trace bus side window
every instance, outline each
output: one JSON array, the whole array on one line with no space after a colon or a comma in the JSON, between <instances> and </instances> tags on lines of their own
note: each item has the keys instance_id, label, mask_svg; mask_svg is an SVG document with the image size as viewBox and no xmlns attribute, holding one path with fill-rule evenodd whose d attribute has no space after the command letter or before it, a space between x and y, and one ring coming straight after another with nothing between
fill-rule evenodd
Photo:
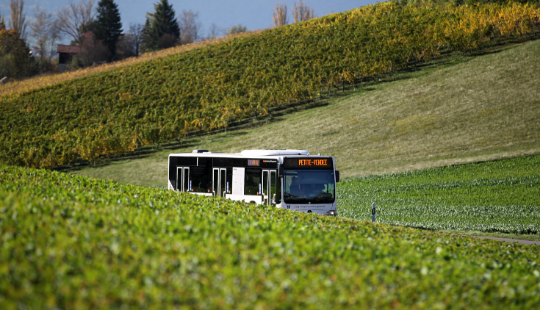
<instances>
[{"instance_id":1,"label":"bus side window","mask_svg":"<svg viewBox=\"0 0 540 310\"><path fill-rule=\"evenodd\" d=\"M259 184L262 184L261 175L261 169L255 168L247 168L245 172L245 180L244 195L260 195L259 190Z\"/></svg>"},{"instance_id":2,"label":"bus side window","mask_svg":"<svg viewBox=\"0 0 540 310\"><path fill-rule=\"evenodd\" d=\"M280 204L281 202L281 186L282 178L279 178L278 176L276 184L275 201L276 204Z\"/></svg>"},{"instance_id":3,"label":"bus side window","mask_svg":"<svg viewBox=\"0 0 540 310\"><path fill-rule=\"evenodd\" d=\"M231 194L232 192L232 187L233 181L232 183L233 177L233 169L231 168L227 168L226 187L224 190L225 190L227 194Z\"/></svg>"},{"instance_id":4,"label":"bus side window","mask_svg":"<svg viewBox=\"0 0 540 310\"><path fill-rule=\"evenodd\" d=\"M190 179L192 186L192 192L210 193L212 189L212 166L190 166Z\"/></svg>"}]
</instances>

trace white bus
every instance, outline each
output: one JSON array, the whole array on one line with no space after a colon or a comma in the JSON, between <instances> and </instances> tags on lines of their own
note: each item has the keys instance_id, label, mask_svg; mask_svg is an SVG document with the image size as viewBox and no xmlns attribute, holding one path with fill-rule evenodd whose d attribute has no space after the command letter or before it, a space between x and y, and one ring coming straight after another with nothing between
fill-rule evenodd
<instances>
[{"instance_id":1,"label":"white bus","mask_svg":"<svg viewBox=\"0 0 540 310\"><path fill-rule=\"evenodd\" d=\"M177 191L209 196L224 197L233 200L243 201L250 203L273 205L280 208L336 216L336 182L339 182L339 171L335 170L335 157L317 155L313 156L305 150L248 150L235 154L215 153L204 150L195 150L191 153L169 154L168 175L168 189Z\"/></svg>"}]
</instances>

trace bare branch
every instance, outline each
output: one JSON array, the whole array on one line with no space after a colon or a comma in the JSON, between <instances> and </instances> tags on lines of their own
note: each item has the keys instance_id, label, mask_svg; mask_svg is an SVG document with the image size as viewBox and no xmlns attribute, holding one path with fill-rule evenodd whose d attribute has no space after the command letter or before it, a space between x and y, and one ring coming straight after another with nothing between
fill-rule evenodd
<instances>
[{"instance_id":1,"label":"bare branch","mask_svg":"<svg viewBox=\"0 0 540 310\"><path fill-rule=\"evenodd\" d=\"M292 10L292 12L295 23L305 21L316 17L312 8L301 0L299 4L298 5L295 1L294 7Z\"/></svg>"},{"instance_id":2,"label":"bare branch","mask_svg":"<svg viewBox=\"0 0 540 310\"><path fill-rule=\"evenodd\" d=\"M50 45L49 56L49 61L52 61L51 60L56 42L60 40L62 37L60 30L59 21L58 19L54 19L51 23L50 27L49 28L49 41Z\"/></svg>"},{"instance_id":3,"label":"bare branch","mask_svg":"<svg viewBox=\"0 0 540 310\"><path fill-rule=\"evenodd\" d=\"M26 35L26 16L24 13L24 0L10 0L10 7L11 13L10 28L16 32L21 39L25 39Z\"/></svg>"},{"instance_id":4,"label":"bare branch","mask_svg":"<svg viewBox=\"0 0 540 310\"><path fill-rule=\"evenodd\" d=\"M179 24L180 28L180 40L181 44L184 44L196 42L200 36L200 32L202 25L198 20L198 13L196 13L191 10L187 11L183 10L181 14L178 17Z\"/></svg>"},{"instance_id":5,"label":"bare branch","mask_svg":"<svg viewBox=\"0 0 540 310\"><path fill-rule=\"evenodd\" d=\"M135 56L139 56L141 44L142 44L143 30L143 25L138 23L135 24L131 23L129 29L129 34L131 34L133 38Z\"/></svg>"},{"instance_id":6,"label":"bare branch","mask_svg":"<svg viewBox=\"0 0 540 310\"><path fill-rule=\"evenodd\" d=\"M285 4L280 5L276 2L276 7L274 11L273 12L273 22L275 26L276 27L283 26L288 24L287 7L287 5Z\"/></svg>"},{"instance_id":7,"label":"bare branch","mask_svg":"<svg viewBox=\"0 0 540 310\"><path fill-rule=\"evenodd\" d=\"M209 33L207 38L205 39L213 39L218 37L224 34L225 32L226 31L217 25L218 24L213 23L212 24L209 28L208 33Z\"/></svg>"},{"instance_id":8,"label":"bare branch","mask_svg":"<svg viewBox=\"0 0 540 310\"><path fill-rule=\"evenodd\" d=\"M77 3L70 1L69 5L60 9L58 12L58 24L60 32L70 37L75 41L82 42L82 35L85 31L85 27L93 20L95 13L93 10L93 6L96 0L81 0Z\"/></svg>"},{"instance_id":9,"label":"bare branch","mask_svg":"<svg viewBox=\"0 0 540 310\"><path fill-rule=\"evenodd\" d=\"M52 14L49 13L44 9L40 7L37 7L34 13L34 20L30 24L30 35L35 39L35 43L42 61L47 49L47 44L50 40L50 28L53 22L52 18Z\"/></svg>"}]
</instances>

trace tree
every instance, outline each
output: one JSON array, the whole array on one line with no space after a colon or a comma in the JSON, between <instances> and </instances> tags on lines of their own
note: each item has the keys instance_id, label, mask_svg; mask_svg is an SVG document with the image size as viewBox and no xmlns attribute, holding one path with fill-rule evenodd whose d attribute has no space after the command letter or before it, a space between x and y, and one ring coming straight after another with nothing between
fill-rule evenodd
<instances>
[{"instance_id":1,"label":"tree","mask_svg":"<svg viewBox=\"0 0 540 310\"><path fill-rule=\"evenodd\" d=\"M138 56L141 44L142 32L143 26L140 24L135 24L131 23L128 33L124 34L125 35L120 36L119 40L117 44L117 57L121 58L121 59L129 57Z\"/></svg>"},{"instance_id":2,"label":"tree","mask_svg":"<svg viewBox=\"0 0 540 310\"><path fill-rule=\"evenodd\" d=\"M276 7L274 11L273 12L273 22L275 27L278 27L283 26L288 24L287 9L287 5L285 4L280 5L276 2Z\"/></svg>"},{"instance_id":3,"label":"tree","mask_svg":"<svg viewBox=\"0 0 540 310\"><path fill-rule=\"evenodd\" d=\"M136 56L135 40L133 35L129 33L125 33L119 37L119 39L116 45L116 57L119 59L124 59L130 57Z\"/></svg>"},{"instance_id":4,"label":"tree","mask_svg":"<svg viewBox=\"0 0 540 310\"><path fill-rule=\"evenodd\" d=\"M238 24L238 25L233 26L226 31L227 36L228 35L240 33L248 31L246 27L241 25L242 24Z\"/></svg>"},{"instance_id":5,"label":"tree","mask_svg":"<svg viewBox=\"0 0 540 310\"><path fill-rule=\"evenodd\" d=\"M4 18L1 14L0 17L0 30L6 30L6 25L4 19Z\"/></svg>"},{"instance_id":6,"label":"tree","mask_svg":"<svg viewBox=\"0 0 540 310\"><path fill-rule=\"evenodd\" d=\"M209 34L207 38L205 39L213 39L221 35L224 31L223 29L219 27L214 23L212 23L212 24L209 28Z\"/></svg>"},{"instance_id":7,"label":"tree","mask_svg":"<svg viewBox=\"0 0 540 310\"><path fill-rule=\"evenodd\" d=\"M54 19L51 24L49 28L49 48L50 46L49 55L49 63L51 60L56 42L62 38L60 30L59 21L58 19Z\"/></svg>"},{"instance_id":8,"label":"tree","mask_svg":"<svg viewBox=\"0 0 540 310\"><path fill-rule=\"evenodd\" d=\"M94 14L92 9L95 2L95 0L81 0L77 3L75 3L70 0L68 7L64 7L59 10L57 14L58 16L58 30L62 33L72 38L74 42L82 43L83 38L83 33L87 31L89 26L94 18Z\"/></svg>"},{"instance_id":9,"label":"tree","mask_svg":"<svg viewBox=\"0 0 540 310\"><path fill-rule=\"evenodd\" d=\"M312 8L301 0L299 4L295 3L294 7L292 10L292 12L295 23L305 21L316 17Z\"/></svg>"},{"instance_id":10,"label":"tree","mask_svg":"<svg viewBox=\"0 0 540 310\"><path fill-rule=\"evenodd\" d=\"M199 39L200 35L200 31L202 27L201 23L197 21L198 17L198 13L195 13L191 10L187 11L183 10L179 17L179 22L181 33L180 40L181 44L186 44L195 42Z\"/></svg>"},{"instance_id":11,"label":"tree","mask_svg":"<svg viewBox=\"0 0 540 310\"><path fill-rule=\"evenodd\" d=\"M52 18L52 14L49 13L44 9L40 7L36 7L34 14L34 20L30 24L30 35L34 38L37 49L40 57L40 61L43 62L45 53L46 53L48 44L51 38L51 34L50 29L53 22Z\"/></svg>"},{"instance_id":12,"label":"tree","mask_svg":"<svg viewBox=\"0 0 540 310\"><path fill-rule=\"evenodd\" d=\"M142 44L143 28L144 27L140 24L132 24L134 23L130 24L129 32L133 37L133 41L135 52L135 56L139 56L141 44Z\"/></svg>"},{"instance_id":13,"label":"tree","mask_svg":"<svg viewBox=\"0 0 540 310\"><path fill-rule=\"evenodd\" d=\"M180 27L180 31L181 35L180 38L180 43L184 44L196 42L200 38L202 25L197 19L199 18L199 13L195 13L191 10L187 11L183 10L179 17L178 15Z\"/></svg>"},{"instance_id":14,"label":"tree","mask_svg":"<svg viewBox=\"0 0 540 310\"><path fill-rule=\"evenodd\" d=\"M21 78L26 76L29 66L31 63L31 58L29 54L30 51L26 45L25 41L19 37L20 34L14 30L1 29L1 24L0 27L0 76L2 77L6 76L12 78Z\"/></svg>"},{"instance_id":15,"label":"tree","mask_svg":"<svg viewBox=\"0 0 540 310\"><path fill-rule=\"evenodd\" d=\"M180 29L177 21L175 17L175 12L171 5L168 2L168 0L161 0L160 2L154 5L155 11L154 13L147 13L147 18L144 29L144 43L146 50L156 50L174 46L180 37Z\"/></svg>"},{"instance_id":16,"label":"tree","mask_svg":"<svg viewBox=\"0 0 540 310\"><path fill-rule=\"evenodd\" d=\"M98 3L96 20L92 25L93 31L97 39L102 41L108 48L112 59L116 53L116 44L118 41L119 37L122 33L122 25L120 15L117 4L112 0L100 0Z\"/></svg>"},{"instance_id":17,"label":"tree","mask_svg":"<svg viewBox=\"0 0 540 310\"><path fill-rule=\"evenodd\" d=\"M20 39L24 39L26 34L26 16L24 13L24 0L10 0L11 19L10 22L10 29L14 31Z\"/></svg>"},{"instance_id":18,"label":"tree","mask_svg":"<svg viewBox=\"0 0 540 310\"><path fill-rule=\"evenodd\" d=\"M110 58L110 54L108 49L106 45L102 43L102 41L97 39L93 33L87 33L83 35L80 45L80 50L76 57L74 58L76 62L80 62L76 65L88 66L102 62Z\"/></svg>"}]
</instances>

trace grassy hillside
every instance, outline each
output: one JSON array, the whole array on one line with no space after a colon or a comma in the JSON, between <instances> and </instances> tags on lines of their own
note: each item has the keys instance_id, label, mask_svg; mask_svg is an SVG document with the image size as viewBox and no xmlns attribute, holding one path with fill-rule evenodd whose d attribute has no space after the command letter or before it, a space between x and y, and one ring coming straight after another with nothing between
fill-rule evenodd
<instances>
[{"instance_id":1,"label":"grassy hillside","mask_svg":"<svg viewBox=\"0 0 540 310\"><path fill-rule=\"evenodd\" d=\"M5 309L32 308L180 308L201 309L348 308L397 308L408 309L535 308L540 302L538 246L525 246L338 218L326 217L259 206L250 206L226 200L215 200L172 192L40 170L0 166L0 233L2 240L0 251L0 308Z\"/></svg>"},{"instance_id":2,"label":"grassy hillside","mask_svg":"<svg viewBox=\"0 0 540 310\"><path fill-rule=\"evenodd\" d=\"M162 151L146 157L110 162L100 167L88 167L74 173L129 183L153 186L166 186L167 156L170 152L190 152L195 148L207 149L218 152L238 152L245 149L270 148L306 149L312 152L336 156L338 168L345 177L395 172L540 153L540 74L540 41L535 41L483 56L453 58L451 63L437 63L434 67L401 76L395 81L374 84L336 100L331 100L324 106L300 111L289 115L268 119L268 123L260 127L242 129L188 139L184 143L185 147Z\"/></svg>"},{"instance_id":3,"label":"grassy hillside","mask_svg":"<svg viewBox=\"0 0 540 310\"><path fill-rule=\"evenodd\" d=\"M459 50L468 53L499 39L511 36L533 36L537 30L540 8L517 4L450 7L416 7L387 2L267 31L257 34L89 76L22 93L0 97L0 162L31 167L53 167L69 163L78 158L93 161L100 155L122 154L143 145L181 139L190 131L227 127L231 120L268 113L269 108L292 102L315 98L322 89L344 82L354 83L400 69L414 66L442 53Z\"/></svg>"}]
</instances>

